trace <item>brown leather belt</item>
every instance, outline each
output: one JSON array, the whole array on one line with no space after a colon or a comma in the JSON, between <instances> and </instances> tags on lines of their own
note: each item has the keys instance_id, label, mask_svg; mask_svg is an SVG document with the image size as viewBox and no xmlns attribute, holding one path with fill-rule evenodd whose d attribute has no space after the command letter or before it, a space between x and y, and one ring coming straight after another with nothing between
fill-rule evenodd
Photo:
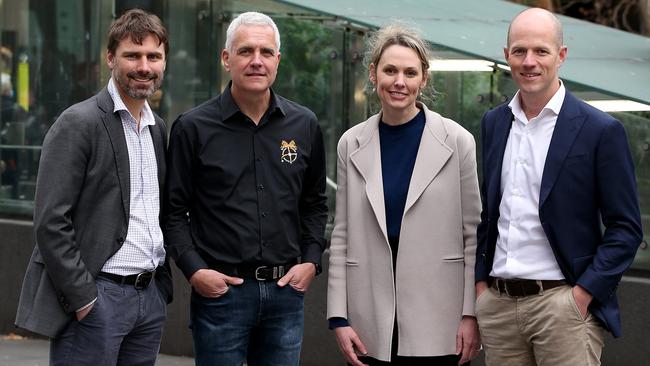
<instances>
[{"instance_id":1,"label":"brown leather belt","mask_svg":"<svg viewBox=\"0 0 650 366\"><path fill-rule=\"evenodd\" d=\"M518 279L512 279L494 278L491 286L501 294L504 294L513 297L523 297L533 295L539 295L543 294L544 290L548 290L560 286L567 285L566 280L540 280Z\"/></svg>"}]
</instances>

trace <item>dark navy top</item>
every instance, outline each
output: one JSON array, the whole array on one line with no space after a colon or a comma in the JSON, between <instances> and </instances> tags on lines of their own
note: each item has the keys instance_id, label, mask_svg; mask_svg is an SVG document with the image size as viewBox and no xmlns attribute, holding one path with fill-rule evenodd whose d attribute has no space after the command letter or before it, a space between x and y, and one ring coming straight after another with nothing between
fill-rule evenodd
<instances>
[{"instance_id":1,"label":"dark navy top","mask_svg":"<svg viewBox=\"0 0 650 366\"><path fill-rule=\"evenodd\" d=\"M379 125L379 131L385 207L387 231L394 257L397 250L396 245L399 239L401 224L411 178L417 155L422 134L425 124L424 112L420 111L413 119L403 124L394 126L386 124L382 121Z\"/></svg>"}]
</instances>

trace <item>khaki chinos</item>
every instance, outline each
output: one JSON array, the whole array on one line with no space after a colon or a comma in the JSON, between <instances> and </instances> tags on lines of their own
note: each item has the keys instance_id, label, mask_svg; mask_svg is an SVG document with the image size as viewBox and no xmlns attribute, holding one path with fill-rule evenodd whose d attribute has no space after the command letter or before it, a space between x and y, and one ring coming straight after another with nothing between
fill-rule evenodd
<instances>
[{"instance_id":1,"label":"khaki chinos","mask_svg":"<svg viewBox=\"0 0 650 366\"><path fill-rule=\"evenodd\" d=\"M581 315L573 297L571 286L564 285L543 291L539 294L517 297L502 293L491 287L481 293L476 302L476 314L486 355L486 366L585 366L600 365L600 357L604 342L605 331L588 311L586 318Z\"/></svg>"}]
</instances>

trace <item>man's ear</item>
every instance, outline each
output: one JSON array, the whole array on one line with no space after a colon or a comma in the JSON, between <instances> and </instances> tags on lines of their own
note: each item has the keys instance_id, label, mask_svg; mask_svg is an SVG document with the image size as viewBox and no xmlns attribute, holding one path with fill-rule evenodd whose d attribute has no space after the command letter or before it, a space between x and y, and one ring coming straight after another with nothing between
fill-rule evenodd
<instances>
[{"instance_id":1,"label":"man's ear","mask_svg":"<svg viewBox=\"0 0 650 366\"><path fill-rule=\"evenodd\" d=\"M228 72L230 71L229 56L229 52L225 49L223 49L221 53L221 60L224 67Z\"/></svg>"},{"instance_id":2,"label":"man's ear","mask_svg":"<svg viewBox=\"0 0 650 366\"><path fill-rule=\"evenodd\" d=\"M560 64L562 64L565 60L567 56L568 52L568 49L566 45L562 45L559 51Z\"/></svg>"},{"instance_id":3,"label":"man's ear","mask_svg":"<svg viewBox=\"0 0 650 366\"><path fill-rule=\"evenodd\" d=\"M108 66L111 71L114 67L114 56L109 50L107 53L106 60Z\"/></svg>"}]
</instances>

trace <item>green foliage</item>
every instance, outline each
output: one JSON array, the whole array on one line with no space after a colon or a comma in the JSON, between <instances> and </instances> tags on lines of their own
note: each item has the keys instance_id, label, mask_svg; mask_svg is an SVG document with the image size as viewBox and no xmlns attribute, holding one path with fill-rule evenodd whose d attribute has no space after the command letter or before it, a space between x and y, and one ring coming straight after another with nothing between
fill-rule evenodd
<instances>
[{"instance_id":1,"label":"green foliage","mask_svg":"<svg viewBox=\"0 0 650 366\"><path fill-rule=\"evenodd\" d=\"M331 98L332 62L329 57L333 49L334 40L331 32L323 25L314 21L291 19L287 18L275 20L282 37L281 53L282 57L274 89L281 95L306 106L315 112L317 116L326 116L327 101Z\"/></svg>"}]
</instances>

